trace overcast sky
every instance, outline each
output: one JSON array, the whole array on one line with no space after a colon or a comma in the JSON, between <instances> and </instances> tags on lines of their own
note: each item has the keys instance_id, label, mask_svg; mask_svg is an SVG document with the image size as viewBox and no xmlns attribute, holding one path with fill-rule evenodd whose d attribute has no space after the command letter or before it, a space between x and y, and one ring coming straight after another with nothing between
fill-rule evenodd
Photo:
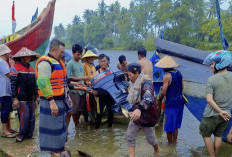
<instances>
[{"instance_id":1,"label":"overcast sky","mask_svg":"<svg viewBox=\"0 0 232 157\"><path fill-rule=\"evenodd\" d=\"M101 0L56 0L55 12L53 26L57 26L60 22L61 23L65 26L69 23L71 23L75 14L82 18L83 13L85 9L92 9L94 10L98 8L98 2L101 2ZM32 16L35 12L38 5L39 13L39 15L42 11L44 7L45 8L50 0L15 0L15 17L17 25L16 27L16 31L17 31L31 23L30 22ZM6 36L12 33L12 26L11 15L12 15L11 11L13 0L1 0L0 7L0 37ZM130 3L130 0L118 0L121 5L122 6L128 8ZM108 5L115 2L117 0L104 0L107 5Z\"/></svg>"},{"instance_id":2,"label":"overcast sky","mask_svg":"<svg viewBox=\"0 0 232 157\"><path fill-rule=\"evenodd\" d=\"M60 22L61 23L65 26L69 23L71 23L74 16L75 15L82 17L83 13L85 9L93 9L93 10L97 9L98 6L98 2L102 0L56 0L56 3L54 21L53 26L57 26ZM45 6L46 7L49 1L50 0L15 0L15 17L17 25L16 27L16 31L17 31L26 26L30 23L32 15L34 14L37 7L38 5L39 11L39 15ZM12 30L11 11L13 0L1 0L0 11L0 37L6 36L10 34L11 34ZM129 8L129 4L131 0L118 0L120 4L124 7ZM117 0L104 0L107 5L108 5L115 2ZM220 7L224 8L227 8L228 4L224 4Z\"/></svg>"}]
</instances>

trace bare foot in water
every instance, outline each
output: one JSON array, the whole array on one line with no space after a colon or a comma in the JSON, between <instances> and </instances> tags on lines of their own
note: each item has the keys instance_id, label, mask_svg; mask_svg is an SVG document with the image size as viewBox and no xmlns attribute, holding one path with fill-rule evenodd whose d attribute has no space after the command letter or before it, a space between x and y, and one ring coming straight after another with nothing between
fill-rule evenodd
<instances>
[{"instance_id":1,"label":"bare foot in water","mask_svg":"<svg viewBox=\"0 0 232 157\"><path fill-rule=\"evenodd\" d=\"M51 156L60 156L60 153L54 152L50 152Z\"/></svg>"},{"instance_id":2,"label":"bare foot in water","mask_svg":"<svg viewBox=\"0 0 232 157\"><path fill-rule=\"evenodd\" d=\"M67 130L66 129L66 134L69 135L71 133Z\"/></svg>"},{"instance_id":3,"label":"bare foot in water","mask_svg":"<svg viewBox=\"0 0 232 157\"><path fill-rule=\"evenodd\" d=\"M156 144L154 147L154 155L157 155L160 151L159 146Z\"/></svg>"},{"instance_id":4,"label":"bare foot in water","mask_svg":"<svg viewBox=\"0 0 232 157\"><path fill-rule=\"evenodd\" d=\"M99 130L97 128L94 133L94 136L98 136L99 134Z\"/></svg>"},{"instance_id":5,"label":"bare foot in water","mask_svg":"<svg viewBox=\"0 0 232 157\"><path fill-rule=\"evenodd\" d=\"M113 130L112 126L111 128L110 126L108 129L109 132L112 132Z\"/></svg>"}]
</instances>

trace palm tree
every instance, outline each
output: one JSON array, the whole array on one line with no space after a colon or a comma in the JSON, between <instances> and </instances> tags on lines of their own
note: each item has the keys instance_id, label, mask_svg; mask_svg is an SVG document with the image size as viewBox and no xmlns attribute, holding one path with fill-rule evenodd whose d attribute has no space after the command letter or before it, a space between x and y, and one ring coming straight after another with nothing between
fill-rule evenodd
<instances>
[{"instance_id":1,"label":"palm tree","mask_svg":"<svg viewBox=\"0 0 232 157\"><path fill-rule=\"evenodd\" d=\"M84 12L83 17L85 20L86 24L90 24L92 16L94 15L94 11L92 10L86 9Z\"/></svg>"},{"instance_id":2,"label":"palm tree","mask_svg":"<svg viewBox=\"0 0 232 157\"><path fill-rule=\"evenodd\" d=\"M79 16L75 15L72 22L74 26L75 25L81 24L81 20Z\"/></svg>"}]
</instances>

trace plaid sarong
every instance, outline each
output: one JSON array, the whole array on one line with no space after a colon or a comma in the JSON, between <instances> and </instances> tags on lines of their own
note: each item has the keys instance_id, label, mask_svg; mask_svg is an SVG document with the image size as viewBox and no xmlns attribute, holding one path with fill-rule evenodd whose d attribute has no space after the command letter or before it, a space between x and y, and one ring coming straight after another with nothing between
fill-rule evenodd
<instances>
[{"instance_id":1,"label":"plaid sarong","mask_svg":"<svg viewBox=\"0 0 232 157\"><path fill-rule=\"evenodd\" d=\"M55 100L56 103L59 109L59 113L57 116L53 116L52 117L49 103L47 100L41 99L40 102L40 112L39 131L39 136L40 148L42 151L46 151L59 152L64 151L64 148L67 136L66 134L66 130L65 111L65 105L64 100Z\"/></svg>"}]
</instances>

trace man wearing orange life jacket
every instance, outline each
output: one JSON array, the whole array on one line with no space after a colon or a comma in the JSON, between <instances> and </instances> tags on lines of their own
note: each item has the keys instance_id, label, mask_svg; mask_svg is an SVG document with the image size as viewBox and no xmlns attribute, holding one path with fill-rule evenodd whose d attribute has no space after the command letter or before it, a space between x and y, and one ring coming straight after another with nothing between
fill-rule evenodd
<instances>
[{"instance_id":1,"label":"man wearing orange life jacket","mask_svg":"<svg viewBox=\"0 0 232 157\"><path fill-rule=\"evenodd\" d=\"M43 151L49 151L53 154L60 155L67 154L67 151L65 150L66 134L66 129L65 114L68 102L67 101L67 88L66 71L64 63L61 60L64 53L65 48L65 44L55 39L51 41L50 48L48 56L44 56L39 59L36 64L35 68L37 80L37 84L39 88L40 102L40 116L39 131L39 135L40 149Z\"/></svg>"}]
</instances>

